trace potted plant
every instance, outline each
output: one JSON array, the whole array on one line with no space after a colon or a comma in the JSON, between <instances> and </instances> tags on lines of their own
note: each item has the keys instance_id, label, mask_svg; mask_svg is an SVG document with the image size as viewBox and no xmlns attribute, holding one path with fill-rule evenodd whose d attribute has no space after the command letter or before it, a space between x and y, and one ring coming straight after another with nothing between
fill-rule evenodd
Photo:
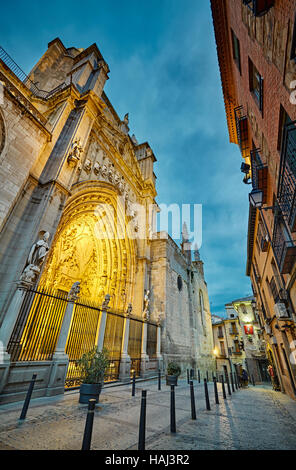
<instances>
[{"instance_id":1,"label":"potted plant","mask_svg":"<svg viewBox=\"0 0 296 470\"><path fill-rule=\"evenodd\" d=\"M108 353L106 349L99 351L95 348L90 351L84 354L83 355L80 360L77 361L77 366L81 373L82 383L80 389L79 403L87 404L90 399L96 399L96 402L98 402L104 380L104 375L105 371L109 364L109 358Z\"/></svg>"},{"instance_id":2,"label":"potted plant","mask_svg":"<svg viewBox=\"0 0 296 470\"><path fill-rule=\"evenodd\" d=\"M172 385L176 386L177 384L178 378L181 373L181 369L179 365L178 364L174 362L170 362L167 367L166 384L170 386Z\"/></svg>"}]
</instances>

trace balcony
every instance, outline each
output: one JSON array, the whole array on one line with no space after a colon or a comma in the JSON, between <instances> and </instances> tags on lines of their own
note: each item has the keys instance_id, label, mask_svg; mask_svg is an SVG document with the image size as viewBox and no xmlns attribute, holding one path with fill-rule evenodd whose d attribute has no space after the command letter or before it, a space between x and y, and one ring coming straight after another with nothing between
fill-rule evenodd
<instances>
[{"instance_id":1,"label":"balcony","mask_svg":"<svg viewBox=\"0 0 296 470\"><path fill-rule=\"evenodd\" d=\"M264 15L274 6L275 0L242 0L244 5L247 5L248 7L252 12L255 17L263 16Z\"/></svg>"},{"instance_id":2,"label":"balcony","mask_svg":"<svg viewBox=\"0 0 296 470\"><path fill-rule=\"evenodd\" d=\"M248 123L248 119L247 115L244 114L243 106L238 106L240 107L235 108L235 117L237 134L238 142L243 158L246 158L249 154L249 138Z\"/></svg>"},{"instance_id":3,"label":"balcony","mask_svg":"<svg viewBox=\"0 0 296 470\"><path fill-rule=\"evenodd\" d=\"M263 164L261 158L259 149L255 149L250 152L251 167L252 175L252 183L253 189L257 189L262 190L263 194L263 199L261 203L266 204L267 200L268 180L268 166Z\"/></svg>"},{"instance_id":4,"label":"balcony","mask_svg":"<svg viewBox=\"0 0 296 470\"><path fill-rule=\"evenodd\" d=\"M296 260L296 247L292 239L287 240L288 233L283 220L282 216L276 216L275 220L272 244L279 268L282 274L286 274L290 273Z\"/></svg>"},{"instance_id":5,"label":"balcony","mask_svg":"<svg viewBox=\"0 0 296 470\"><path fill-rule=\"evenodd\" d=\"M278 193L277 197L279 205L284 217L292 232L296 231L296 161L295 157L296 153L296 120L286 125L283 132L281 155L281 161L279 174Z\"/></svg>"},{"instance_id":6,"label":"balcony","mask_svg":"<svg viewBox=\"0 0 296 470\"><path fill-rule=\"evenodd\" d=\"M224 338L224 334L222 333L218 333L218 337L219 339L223 339Z\"/></svg>"},{"instance_id":7,"label":"balcony","mask_svg":"<svg viewBox=\"0 0 296 470\"><path fill-rule=\"evenodd\" d=\"M239 333L237 329L230 328L232 329L229 330L229 334L231 335L235 335L236 337Z\"/></svg>"}]
</instances>

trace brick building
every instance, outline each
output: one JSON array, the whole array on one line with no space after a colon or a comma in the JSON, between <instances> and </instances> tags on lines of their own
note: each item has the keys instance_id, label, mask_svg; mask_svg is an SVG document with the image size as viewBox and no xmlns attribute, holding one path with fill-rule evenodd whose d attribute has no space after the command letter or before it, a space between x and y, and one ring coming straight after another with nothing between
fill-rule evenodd
<instances>
[{"instance_id":1,"label":"brick building","mask_svg":"<svg viewBox=\"0 0 296 470\"><path fill-rule=\"evenodd\" d=\"M281 390L296 399L295 357L296 257L295 191L296 187L296 131L295 127L296 113L296 0L211 0L212 12L230 142L239 145L243 159L241 169L244 183L250 184L250 200L246 274L250 276L259 314L261 327L264 333L271 374L278 374Z\"/></svg>"}]
</instances>

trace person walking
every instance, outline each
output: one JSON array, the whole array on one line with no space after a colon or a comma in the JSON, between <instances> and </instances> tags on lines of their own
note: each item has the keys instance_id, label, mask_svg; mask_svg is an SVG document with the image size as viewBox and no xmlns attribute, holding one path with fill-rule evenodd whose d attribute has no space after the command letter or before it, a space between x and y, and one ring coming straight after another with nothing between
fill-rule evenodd
<instances>
[{"instance_id":1,"label":"person walking","mask_svg":"<svg viewBox=\"0 0 296 470\"><path fill-rule=\"evenodd\" d=\"M242 374L243 387L248 387L248 375L245 369L243 369Z\"/></svg>"}]
</instances>

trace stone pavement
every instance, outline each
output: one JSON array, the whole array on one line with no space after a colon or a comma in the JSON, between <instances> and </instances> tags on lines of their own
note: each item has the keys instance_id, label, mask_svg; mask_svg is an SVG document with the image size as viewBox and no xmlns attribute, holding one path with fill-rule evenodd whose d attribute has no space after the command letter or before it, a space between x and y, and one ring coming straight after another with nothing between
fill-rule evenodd
<instances>
[{"instance_id":1,"label":"stone pavement","mask_svg":"<svg viewBox=\"0 0 296 470\"><path fill-rule=\"evenodd\" d=\"M275 392L268 386L253 386L237 391L224 401L219 385L220 406L214 403L213 383L209 383L211 411L205 410L204 386L195 382L197 421L191 421L190 400L190 389L185 381L180 381L180 385L176 388L176 415L177 433L172 435L169 428L170 418L170 391L163 381L161 393L157 389L157 380L136 383L136 397L131 397L131 385L104 388L95 412L92 442L92 450L137 450L141 394L142 388L147 390L146 450L263 450L267 449L288 450L296 450L296 402L279 392ZM20 424L18 420L22 404L1 405L0 410L0 449L41 450L49 449L56 450L80 450L82 442L87 406L78 404L78 392L71 391L60 397L32 399L26 421Z\"/></svg>"}]
</instances>

